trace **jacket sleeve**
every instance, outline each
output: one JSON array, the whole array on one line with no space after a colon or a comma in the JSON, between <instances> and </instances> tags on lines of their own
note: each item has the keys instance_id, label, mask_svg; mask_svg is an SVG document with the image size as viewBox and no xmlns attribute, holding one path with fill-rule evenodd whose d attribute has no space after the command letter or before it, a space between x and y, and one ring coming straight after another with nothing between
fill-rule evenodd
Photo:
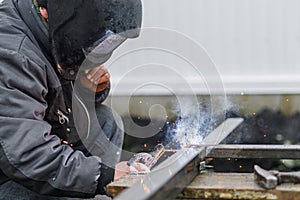
<instances>
[{"instance_id":1,"label":"jacket sleeve","mask_svg":"<svg viewBox=\"0 0 300 200\"><path fill-rule=\"evenodd\" d=\"M100 161L95 157L86 157L79 151L73 151L68 145L62 145L60 139L56 136L50 134L51 126L44 119L47 103L45 100L47 93L47 78L45 69L18 53L0 49L0 153L0 168L6 176L30 189L42 194L57 196L84 197L90 197L94 196L97 188L97 180L100 176Z\"/></svg>"},{"instance_id":2,"label":"jacket sleeve","mask_svg":"<svg viewBox=\"0 0 300 200\"><path fill-rule=\"evenodd\" d=\"M95 97L96 99L96 103L100 104L101 103L104 101L105 101L109 94L110 90L110 82L109 84L103 91L96 93Z\"/></svg>"}]
</instances>

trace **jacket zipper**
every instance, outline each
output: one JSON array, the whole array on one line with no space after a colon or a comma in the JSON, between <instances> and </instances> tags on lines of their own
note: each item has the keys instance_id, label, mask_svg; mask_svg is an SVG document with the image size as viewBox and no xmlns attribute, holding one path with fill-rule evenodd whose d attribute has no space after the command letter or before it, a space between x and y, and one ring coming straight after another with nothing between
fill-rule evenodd
<instances>
[{"instance_id":1,"label":"jacket zipper","mask_svg":"<svg viewBox=\"0 0 300 200\"><path fill-rule=\"evenodd\" d=\"M59 123L62 125L66 123L69 124L69 119L62 111L58 110L57 109L57 114L59 119Z\"/></svg>"}]
</instances>

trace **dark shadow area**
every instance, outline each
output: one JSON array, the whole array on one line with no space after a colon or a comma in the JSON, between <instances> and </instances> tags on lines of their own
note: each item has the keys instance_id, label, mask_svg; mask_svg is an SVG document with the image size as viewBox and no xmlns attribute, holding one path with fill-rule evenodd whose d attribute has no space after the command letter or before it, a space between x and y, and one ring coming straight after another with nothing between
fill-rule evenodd
<instances>
[{"instance_id":1,"label":"dark shadow area","mask_svg":"<svg viewBox=\"0 0 300 200\"><path fill-rule=\"evenodd\" d=\"M227 117L243 117L245 121L222 142L225 144L274 144L278 145L289 144L298 144L300 141L300 114L296 113L290 116L284 115L282 112L265 109L258 113L246 116L241 116L232 112L227 113ZM253 167L255 163L266 169L274 169L282 171L296 171L300 170L300 164L299 160L289 160L267 159L215 159L210 163L215 167L215 171L224 172L253 172Z\"/></svg>"}]
</instances>

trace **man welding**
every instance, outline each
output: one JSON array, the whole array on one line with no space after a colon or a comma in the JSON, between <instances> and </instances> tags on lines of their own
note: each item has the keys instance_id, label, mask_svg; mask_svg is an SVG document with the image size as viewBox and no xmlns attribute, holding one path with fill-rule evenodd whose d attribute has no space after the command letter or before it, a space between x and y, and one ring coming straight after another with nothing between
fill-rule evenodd
<instances>
[{"instance_id":1,"label":"man welding","mask_svg":"<svg viewBox=\"0 0 300 200\"><path fill-rule=\"evenodd\" d=\"M68 197L91 198L98 194L105 194L105 186L114 179L114 166L119 162L121 149L123 141L123 134L120 119L111 109L101 104L107 97L110 87L110 76L108 71L103 65L109 58L114 50L128 38L138 37L142 18L142 8L140 0L0 0L0 154L0 199L64 199ZM118 165L121 171L125 172L130 169L122 163ZM91 115L90 110L95 110L96 116ZM85 98L92 95L93 99ZM74 88L74 83L78 83ZM120 177L120 173L115 176Z\"/></svg>"}]
</instances>

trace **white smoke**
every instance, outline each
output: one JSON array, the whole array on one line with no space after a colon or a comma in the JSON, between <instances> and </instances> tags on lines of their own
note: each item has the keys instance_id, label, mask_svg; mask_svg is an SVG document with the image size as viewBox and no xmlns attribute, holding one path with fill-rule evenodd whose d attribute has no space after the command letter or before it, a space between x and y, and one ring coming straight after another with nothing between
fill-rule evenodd
<instances>
[{"instance_id":1,"label":"white smoke","mask_svg":"<svg viewBox=\"0 0 300 200\"><path fill-rule=\"evenodd\" d=\"M169 127L167 135L168 141L174 145L175 144L181 148L186 147L192 145L197 145L201 144L202 140L221 122L225 119L226 111L231 110L236 110L235 105L227 98L223 96L222 97L218 96L205 101L198 100L197 105L188 97L184 97L184 101L180 105L177 103L173 103L174 106L173 111L178 117L174 125Z\"/></svg>"}]
</instances>

